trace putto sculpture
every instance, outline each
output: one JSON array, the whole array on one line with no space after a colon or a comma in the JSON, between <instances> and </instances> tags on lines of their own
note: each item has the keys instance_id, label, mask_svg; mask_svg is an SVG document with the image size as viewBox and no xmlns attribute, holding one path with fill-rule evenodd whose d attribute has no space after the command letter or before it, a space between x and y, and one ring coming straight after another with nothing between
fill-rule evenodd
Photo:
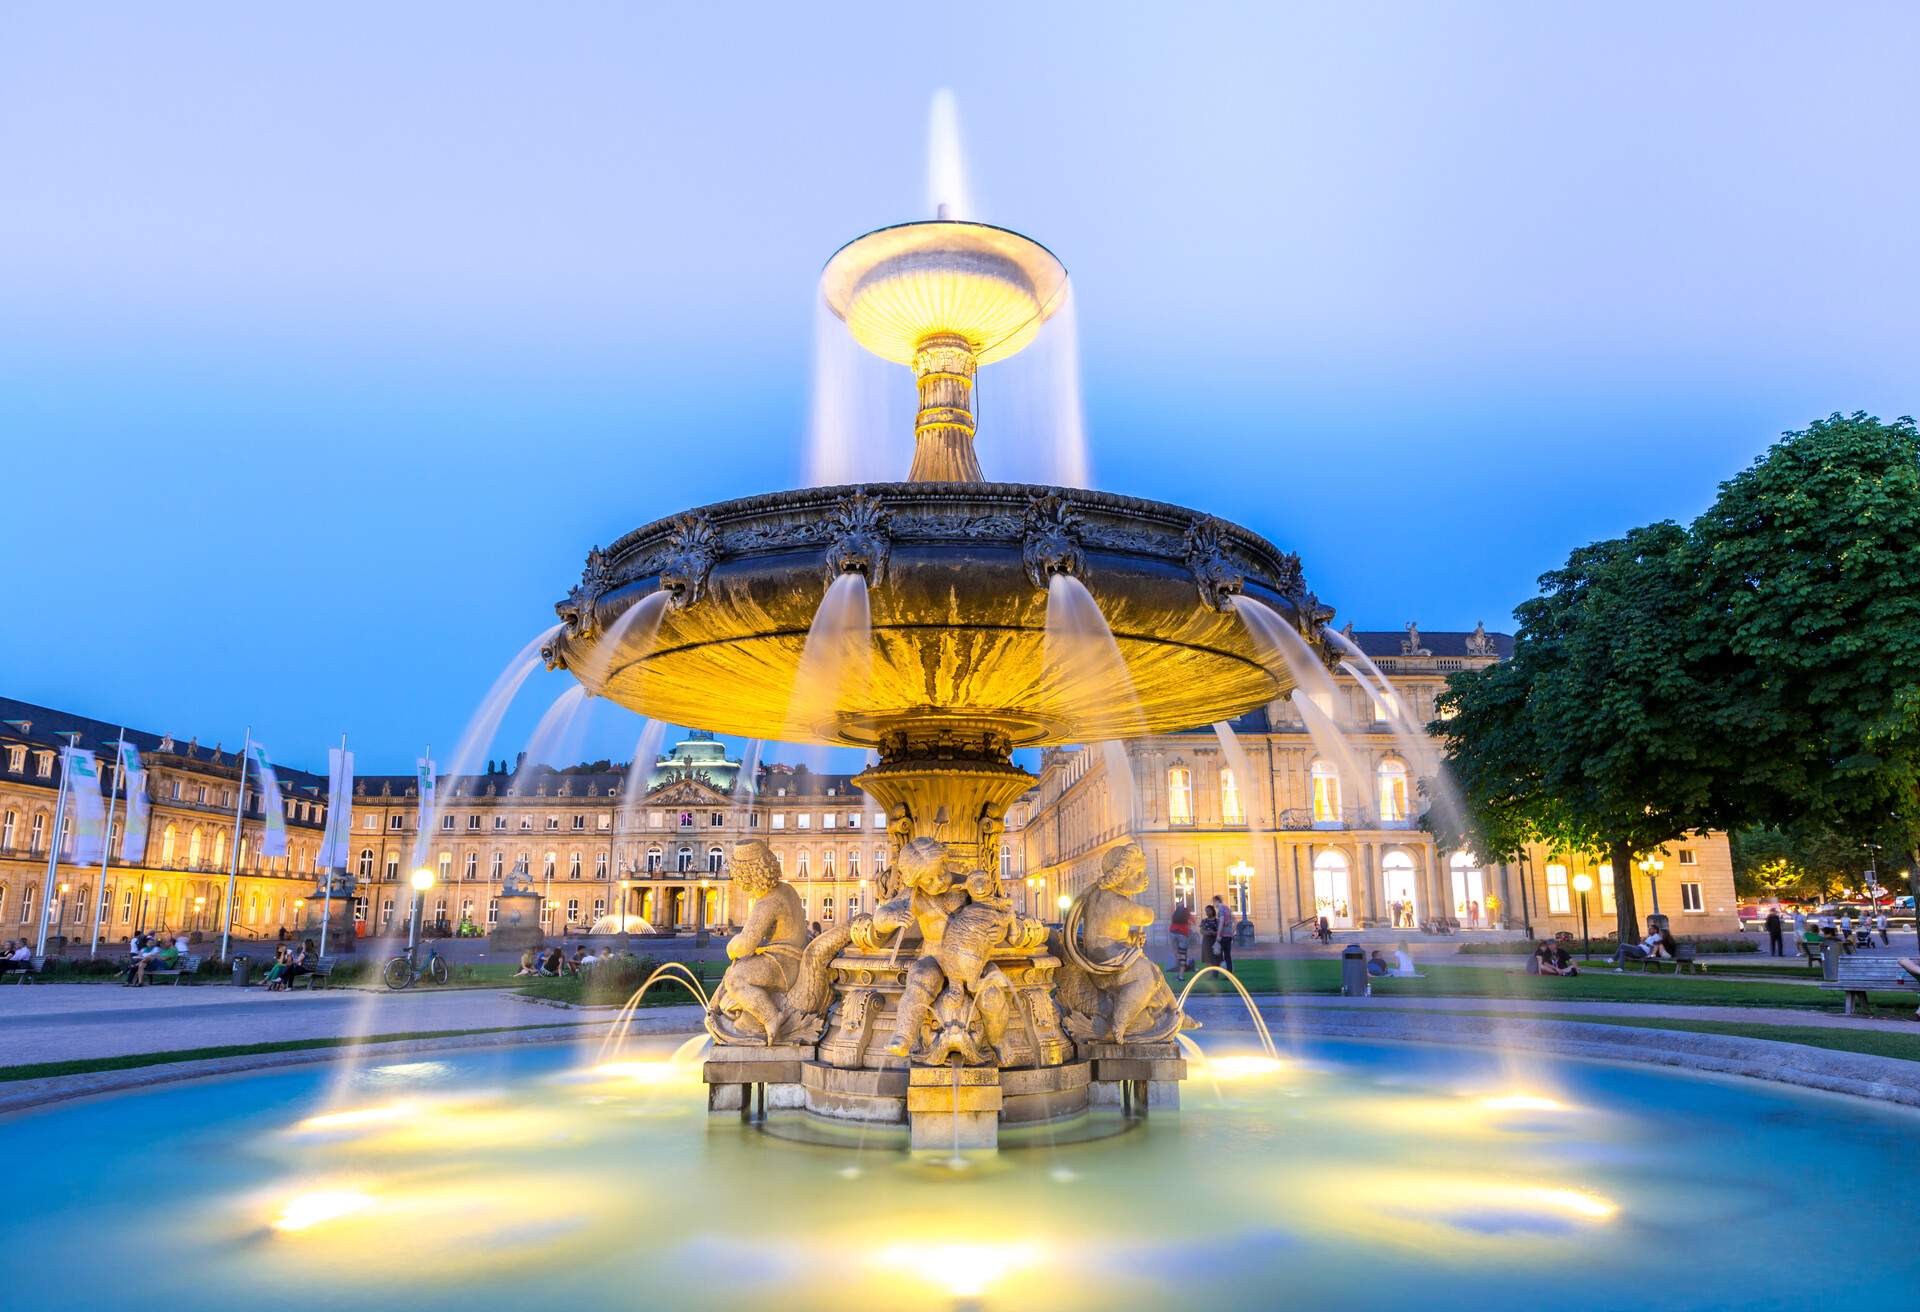
<instances>
[{"instance_id":1,"label":"putto sculpture","mask_svg":"<svg viewBox=\"0 0 1920 1312\"><path fill-rule=\"evenodd\" d=\"M1145 931L1155 921L1152 911L1132 901L1147 885L1146 857L1138 844L1130 841L1106 853L1097 882L1077 899L1053 940L1053 951L1064 960L1058 974L1058 997L1068 1032L1076 1039L1144 1043L1163 1042L1196 1023L1185 1021L1165 977L1145 952Z\"/></svg>"},{"instance_id":2,"label":"putto sculpture","mask_svg":"<svg viewBox=\"0 0 1920 1312\"><path fill-rule=\"evenodd\" d=\"M734 845L731 876L733 888L752 904L741 930L729 940L725 949L731 962L712 998L705 1024L718 1043L770 1045L811 1042L819 1038L832 995L829 962L847 940L848 930L823 934L809 942L804 910L797 892L783 880L777 860L765 841L747 840Z\"/></svg>"}]
</instances>

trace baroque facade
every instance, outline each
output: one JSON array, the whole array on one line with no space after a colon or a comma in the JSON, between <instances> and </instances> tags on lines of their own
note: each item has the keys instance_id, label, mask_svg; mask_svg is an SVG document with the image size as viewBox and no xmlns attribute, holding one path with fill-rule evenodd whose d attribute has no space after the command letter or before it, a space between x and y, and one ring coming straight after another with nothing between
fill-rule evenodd
<instances>
[{"instance_id":1,"label":"baroque facade","mask_svg":"<svg viewBox=\"0 0 1920 1312\"><path fill-rule=\"evenodd\" d=\"M1338 673L1327 713L1352 751L1343 769L1325 758L1291 702L1281 701L1236 720L1230 736L1211 730L1159 735L1101 748L1048 749L1039 754L1037 786L1008 809L998 871L1020 912L1046 916L1090 883L1106 853L1133 836L1147 853L1149 886L1138 900L1155 911L1157 936L1177 899L1196 906L1219 894L1252 922L1257 940L1300 935L1320 915L1336 930L1415 930L1434 921L1579 934L1582 874L1591 925L1606 933L1614 912L1610 871L1594 854L1527 851L1518 862L1481 862L1469 853L1442 857L1419 824L1418 745L1404 740L1361 682ZM722 743L696 731L637 773L621 770L490 764L483 775L438 780L439 804L423 839L416 777L374 774L356 779L348 862L355 915L370 934L404 931L416 859L437 876L421 910L426 923L489 930L510 883L529 888L547 933L585 932L619 909L657 929L698 930L741 920L727 876L734 842L763 838L801 897L807 919L829 927L875 907L894 847L883 808L845 775L774 762L753 766L751 787ZM97 894L101 941L118 943L143 928L218 934L231 854L239 761L221 747L128 729L148 771L152 823L139 860L120 859L121 807L107 869L57 863L49 933L88 941ZM0 698L0 937L34 937L47 880L60 748L71 731L100 754L104 787L118 787L112 749L120 726ZM320 887L314 864L328 805L326 777L281 766L289 855L260 858L261 796L250 784L241 817L232 933L246 939L314 931ZM1731 859L1724 836L1705 833L1671 845L1635 872L1637 906L1667 913L1681 934L1737 930ZM1448 674L1501 660L1511 639L1484 631L1425 633L1350 633L1390 679L1410 723L1426 725Z\"/></svg>"},{"instance_id":2,"label":"baroque facade","mask_svg":"<svg viewBox=\"0 0 1920 1312\"><path fill-rule=\"evenodd\" d=\"M1292 702L1280 700L1233 723L1231 739L1212 729L1154 736L1104 750L1050 749L1042 755L1039 787L1017 809L1020 864L1037 898L1071 896L1089 884L1107 851L1134 836L1147 853L1150 884L1139 900L1158 912L1155 935L1162 933L1176 899L1198 906L1219 895L1254 924L1256 938L1299 937L1322 915L1334 930L1416 930L1437 920L1470 927L1532 928L1536 935L1581 931L1579 877L1588 876L1587 918L1597 936L1611 931L1615 909L1611 873L1602 856L1532 849L1513 862L1483 862L1467 852L1442 856L1419 823L1418 755L1437 749L1394 733L1391 714L1358 680L1343 672L1334 675L1334 701L1320 708L1340 730L1353 758L1343 766L1321 751ZM1730 851L1717 832L1671 844L1634 872L1636 903L1643 916L1657 907L1682 935L1738 930ZM1491 665L1511 652L1511 638L1485 632L1426 632L1411 624L1405 632L1347 633L1387 676L1409 722L1422 727L1435 719L1435 699L1456 671ZM1236 773L1230 751L1245 761Z\"/></svg>"}]
</instances>

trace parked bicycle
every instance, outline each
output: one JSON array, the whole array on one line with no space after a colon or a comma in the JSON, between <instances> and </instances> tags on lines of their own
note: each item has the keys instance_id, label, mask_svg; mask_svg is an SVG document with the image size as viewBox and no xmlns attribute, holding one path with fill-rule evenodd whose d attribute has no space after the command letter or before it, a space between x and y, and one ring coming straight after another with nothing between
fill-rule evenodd
<instances>
[{"instance_id":1,"label":"parked bicycle","mask_svg":"<svg viewBox=\"0 0 1920 1312\"><path fill-rule=\"evenodd\" d=\"M424 961L417 961L419 948L409 947L401 955L389 960L384 969L384 982L391 990L405 990L423 978L434 984L445 985L450 981L450 969L446 961L433 946L428 944Z\"/></svg>"}]
</instances>

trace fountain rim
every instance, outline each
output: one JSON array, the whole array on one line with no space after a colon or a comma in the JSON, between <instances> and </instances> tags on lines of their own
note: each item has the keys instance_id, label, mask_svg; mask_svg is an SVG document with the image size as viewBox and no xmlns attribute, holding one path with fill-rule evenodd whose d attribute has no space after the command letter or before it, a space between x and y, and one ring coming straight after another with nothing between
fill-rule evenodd
<instances>
[{"instance_id":1,"label":"fountain rim","mask_svg":"<svg viewBox=\"0 0 1920 1312\"><path fill-rule=\"evenodd\" d=\"M1054 251L1044 243L1020 231L1004 226L974 220L933 218L907 220L871 229L845 242L831 254L821 267L822 278L840 257L854 247L882 234L917 228L976 229L1011 237L1036 249L1048 257L1060 270L1063 278L1070 276L1065 264Z\"/></svg>"}]
</instances>

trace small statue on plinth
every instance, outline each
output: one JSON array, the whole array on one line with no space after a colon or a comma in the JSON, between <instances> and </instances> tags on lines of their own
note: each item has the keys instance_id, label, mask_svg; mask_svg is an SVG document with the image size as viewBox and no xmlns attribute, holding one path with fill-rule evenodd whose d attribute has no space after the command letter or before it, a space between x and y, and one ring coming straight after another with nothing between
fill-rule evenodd
<instances>
[{"instance_id":1,"label":"small statue on plinth","mask_svg":"<svg viewBox=\"0 0 1920 1312\"><path fill-rule=\"evenodd\" d=\"M894 1034L885 1051L928 1064L945 1064L957 1056L963 1066L995 1062L1010 1018L1012 990L1007 976L990 958L1008 943L1016 918L997 880L985 870L959 875L946 845L925 836L906 843L894 863L903 895L876 909L872 928L880 933L917 926L922 940L921 955L908 970Z\"/></svg>"},{"instance_id":2,"label":"small statue on plinth","mask_svg":"<svg viewBox=\"0 0 1920 1312\"><path fill-rule=\"evenodd\" d=\"M726 943L730 964L711 1000L705 1023L718 1044L810 1044L819 1038L832 997L830 962L847 943L848 929L828 930L809 942L803 906L797 892L783 880L778 863L765 841L749 840L735 843L731 871L734 890L753 902L741 930Z\"/></svg>"},{"instance_id":3,"label":"small statue on plinth","mask_svg":"<svg viewBox=\"0 0 1920 1312\"><path fill-rule=\"evenodd\" d=\"M1129 842L1106 853L1096 884L1074 901L1051 947L1062 963L1057 975L1057 998L1063 1009L1065 1029L1077 1040L1122 1043L1165 1042L1184 1028L1198 1028L1185 1019L1162 973L1144 951L1145 930L1153 923L1154 913L1131 900L1147 887L1146 858L1138 844Z\"/></svg>"}]
</instances>

